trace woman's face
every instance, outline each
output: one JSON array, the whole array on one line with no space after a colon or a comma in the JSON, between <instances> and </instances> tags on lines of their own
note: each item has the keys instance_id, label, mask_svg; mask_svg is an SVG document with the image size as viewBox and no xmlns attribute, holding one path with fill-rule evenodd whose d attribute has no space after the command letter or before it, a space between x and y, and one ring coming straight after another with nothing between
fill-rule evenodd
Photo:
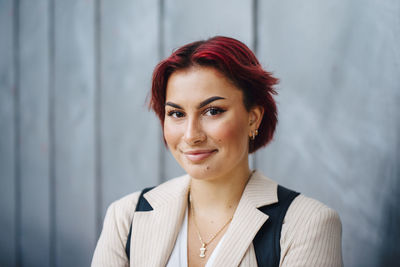
<instances>
[{"instance_id":1,"label":"woman's face","mask_svg":"<svg viewBox=\"0 0 400 267\"><path fill-rule=\"evenodd\" d=\"M167 84L166 95L164 129L164 136L168 146L177 161L191 177L201 179L210 179L227 176L238 171L248 172L248 140L252 130L256 129L262 116L262 110L257 108L247 111L243 103L243 94L234 84L218 71L209 67L193 67L188 69L174 72L170 77Z\"/></svg>"}]
</instances>

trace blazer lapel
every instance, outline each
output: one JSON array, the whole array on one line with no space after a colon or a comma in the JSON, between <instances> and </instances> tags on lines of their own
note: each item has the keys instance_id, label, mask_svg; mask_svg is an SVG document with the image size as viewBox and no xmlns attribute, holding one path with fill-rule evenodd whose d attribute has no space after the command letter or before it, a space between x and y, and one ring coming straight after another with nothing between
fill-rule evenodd
<instances>
[{"instance_id":1,"label":"blazer lapel","mask_svg":"<svg viewBox=\"0 0 400 267\"><path fill-rule=\"evenodd\" d=\"M220 249L215 259L213 266L239 266L240 263L258 231L268 218L268 216L256 208L278 202L277 193L277 184L273 181L265 177L260 173L256 171L250 179L244 191L231 223L225 234L224 240L221 244Z\"/></svg>"},{"instance_id":2,"label":"blazer lapel","mask_svg":"<svg viewBox=\"0 0 400 267\"><path fill-rule=\"evenodd\" d=\"M153 209L152 211L142 212L136 212L133 219L131 243L131 249L130 266L144 266L148 267L165 266L171 253L181 226L187 204L188 190L190 179L188 175L171 180L155 188L144 195ZM255 172L250 179L244 191L233 218L216 257L213 266L238 266L243 258L257 232L269 217L256 208L278 202L277 195L277 184L271 180L265 177L260 172Z\"/></svg>"},{"instance_id":3,"label":"blazer lapel","mask_svg":"<svg viewBox=\"0 0 400 267\"><path fill-rule=\"evenodd\" d=\"M130 262L131 266L145 266L150 267L161 266L165 266L171 253L182 223L187 203L187 199L189 180L189 176L185 176L171 180L161 185L146 193L144 196L154 210L143 212L135 212L132 226L131 253Z\"/></svg>"}]
</instances>

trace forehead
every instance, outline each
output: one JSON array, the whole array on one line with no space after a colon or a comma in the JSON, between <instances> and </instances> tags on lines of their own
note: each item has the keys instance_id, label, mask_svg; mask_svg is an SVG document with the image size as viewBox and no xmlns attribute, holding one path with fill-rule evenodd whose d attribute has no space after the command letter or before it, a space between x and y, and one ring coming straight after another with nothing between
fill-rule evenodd
<instances>
[{"instance_id":1,"label":"forehead","mask_svg":"<svg viewBox=\"0 0 400 267\"><path fill-rule=\"evenodd\" d=\"M242 93L240 89L234 85L232 81L231 81L220 72L212 67L192 67L188 69L176 71L169 77L166 90L166 101L181 102L200 102L205 99L212 96L220 96L232 101L242 101Z\"/></svg>"}]
</instances>

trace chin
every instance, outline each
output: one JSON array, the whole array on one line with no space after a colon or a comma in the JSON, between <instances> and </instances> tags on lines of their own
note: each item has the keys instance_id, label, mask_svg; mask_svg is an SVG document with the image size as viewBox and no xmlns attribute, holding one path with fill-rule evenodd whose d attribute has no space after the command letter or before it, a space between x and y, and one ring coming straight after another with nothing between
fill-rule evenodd
<instances>
[{"instance_id":1,"label":"chin","mask_svg":"<svg viewBox=\"0 0 400 267\"><path fill-rule=\"evenodd\" d=\"M192 178L202 180L207 180L212 178L210 177L215 177L219 171L214 167L209 164L203 163L205 164L200 164L188 166L189 165L183 166L185 171L189 174Z\"/></svg>"},{"instance_id":2,"label":"chin","mask_svg":"<svg viewBox=\"0 0 400 267\"><path fill-rule=\"evenodd\" d=\"M186 171L186 173L190 175L191 177L199 179L203 179L210 175L210 169L209 164L204 163L198 164L194 164L190 162L185 162L182 164L180 164L182 168Z\"/></svg>"}]
</instances>

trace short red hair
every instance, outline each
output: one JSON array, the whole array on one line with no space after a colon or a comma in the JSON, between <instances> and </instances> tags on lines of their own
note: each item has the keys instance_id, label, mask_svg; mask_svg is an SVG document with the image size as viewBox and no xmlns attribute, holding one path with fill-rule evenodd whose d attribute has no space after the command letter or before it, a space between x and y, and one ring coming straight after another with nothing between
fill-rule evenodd
<instances>
[{"instance_id":1,"label":"short red hair","mask_svg":"<svg viewBox=\"0 0 400 267\"><path fill-rule=\"evenodd\" d=\"M176 50L167 58L161 61L156 67L154 71L152 80L151 97L149 106L158 116L163 127L165 115L166 88L168 80L172 73L178 70L188 69L193 66L199 66L212 67L219 71L234 83L243 93L244 105L248 111L255 106L260 106L264 108L264 114L258 131L258 135L253 141L249 141L249 153L253 152L269 143L273 137L277 122L277 107L272 95L276 93L273 86L278 83L278 79L272 76L272 74L264 70L252 51L245 44L235 39L221 36L217 36L204 41L198 41L184 45Z\"/></svg>"}]
</instances>

